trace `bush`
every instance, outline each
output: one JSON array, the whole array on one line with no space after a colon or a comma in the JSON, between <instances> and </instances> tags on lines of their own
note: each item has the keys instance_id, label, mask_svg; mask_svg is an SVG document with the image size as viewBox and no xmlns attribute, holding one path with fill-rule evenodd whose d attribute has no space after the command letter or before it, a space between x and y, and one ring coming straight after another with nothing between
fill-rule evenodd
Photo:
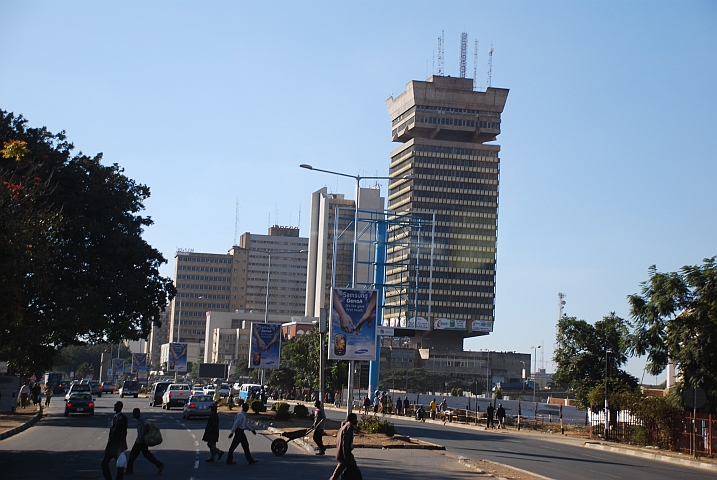
<instances>
[{"instance_id":1,"label":"bush","mask_svg":"<svg viewBox=\"0 0 717 480\"><path fill-rule=\"evenodd\" d=\"M251 408L253 412L258 413L265 412L266 408L264 404L261 400L255 400L251 402L250 407Z\"/></svg>"},{"instance_id":2,"label":"bush","mask_svg":"<svg viewBox=\"0 0 717 480\"><path fill-rule=\"evenodd\" d=\"M373 416L364 416L358 424L357 427L359 431L366 433L382 433L391 436L396 434L395 426L391 422L379 420L379 417Z\"/></svg>"},{"instance_id":3,"label":"bush","mask_svg":"<svg viewBox=\"0 0 717 480\"><path fill-rule=\"evenodd\" d=\"M307 407L302 404L298 404L294 406L294 415L298 418L305 418L309 417L309 411Z\"/></svg>"},{"instance_id":4,"label":"bush","mask_svg":"<svg viewBox=\"0 0 717 480\"><path fill-rule=\"evenodd\" d=\"M272 410L276 412L275 419L278 420L288 420L291 416L289 410L289 404L285 402L278 402L273 404Z\"/></svg>"}]
</instances>

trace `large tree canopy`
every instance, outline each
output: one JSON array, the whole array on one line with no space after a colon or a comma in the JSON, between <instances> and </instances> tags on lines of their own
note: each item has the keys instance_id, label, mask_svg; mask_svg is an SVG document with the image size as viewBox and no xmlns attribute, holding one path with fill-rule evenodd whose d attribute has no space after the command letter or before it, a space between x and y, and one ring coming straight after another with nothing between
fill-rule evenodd
<instances>
[{"instance_id":1,"label":"large tree canopy","mask_svg":"<svg viewBox=\"0 0 717 480\"><path fill-rule=\"evenodd\" d=\"M607 381L608 391L613 392L631 391L637 387L637 379L621 368L627 361L627 353L629 349L629 323L612 313L593 325L573 317L565 317L558 322L557 348L553 357L558 366L552 379L555 384L569 386L575 393L576 402L581 409L590 406L591 391L599 388L603 392Z\"/></svg>"},{"instance_id":2,"label":"large tree canopy","mask_svg":"<svg viewBox=\"0 0 717 480\"><path fill-rule=\"evenodd\" d=\"M101 154L91 157L80 154L72 156L73 145L67 141L64 132L53 134L42 128L28 128L25 118L0 110L0 245L0 359L7 360L20 371L32 371L49 367L57 350L68 345L142 338L148 336L152 323L158 323L160 313L176 292L171 280L159 275L159 266L166 262L162 255L142 239L143 228L153 223L149 217L139 215L150 193L149 188L126 177L119 165L103 166Z\"/></svg>"},{"instance_id":3,"label":"large tree canopy","mask_svg":"<svg viewBox=\"0 0 717 480\"><path fill-rule=\"evenodd\" d=\"M654 265L649 268L649 279L641 284L642 288L641 295L633 294L628 297L635 324L632 349L639 356L647 355L647 371L655 376L663 371L671 359L678 367L686 386L699 386L705 390L713 406L717 404L717 266L713 257L703 260L703 265L685 266L679 272L659 273Z\"/></svg>"}]
</instances>

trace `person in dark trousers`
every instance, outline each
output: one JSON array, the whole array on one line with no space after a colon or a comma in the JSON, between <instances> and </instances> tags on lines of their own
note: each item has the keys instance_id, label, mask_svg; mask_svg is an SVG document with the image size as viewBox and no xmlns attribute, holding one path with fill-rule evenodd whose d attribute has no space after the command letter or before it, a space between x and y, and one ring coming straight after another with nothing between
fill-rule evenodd
<instances>
[{"instance_id":1,"label":"person in dark trousers","mask_svg":"<svg viewBox=\"0 0 717 480\"><path fill-rule=\"evenodd\" d=\"M133 467L134 462L138 457L140 453L158 468L158 473L162 473L165 464L161 462L153 455L144 441L144 437L149 431L149 425L141 417L141 413L139 408L134 408L132 413L135 420L137 420L137 437L131 451L125 473L129 475L134 474Z\"/></svg>"},{"instance_id":2,"label":"person in dark trousers","mask_svg":"<svg viewBox=\"0 0 717 480\"><path fill-rule=\"evenodd\" d=\"M501 403L496 411L496 415L498 422L498 428L501 429L505 429L505 424L506 412Z\"/></svg>"},{"instance_id":3,"label":"person in dark trousers","mask_svg":"<svg viewBox=\"0 0 717 480\"><path fill-rule=\"evenodd\" d=\"M320 401L316 401L315 404L314 420L313 427L314 428L313 439L317 446L319 450L316 455L324 455L326 448L323 443L323 437L325 425L325 420L326 418Z\"/></svg>"},{"instance_id":4,"label":"person in dark trousers","mask_svg":"<svg viewBox=\"0 0 717 480\"><path fill-rule=\"evenodd\" d=\"M209 462L214 462L215 455L219 461L225 452L218 449L216 445L219 440L219 432L220 428L216 402L210 406L210 414L204 433L202 440L206 442L210 450L211 456L204 461Z\"/></svg>"},{"instance_id":5,"label":"person in dark trousers","mask_svg":"<svg viewBox=\"0 0 717 480\"><path fill-rule=\"evenodd\" d=\"M349 469L357 469L356 461L352 453L353 445L354 428L357 424L357 417L355 413L351 413L347 415L347 420L341 427L337 434L336 447L336 459L338 463L334 472L330 480L336 480L341 478L343 471Z\"/></svg>"},{"instance_id":6,"label":"person in dark trousers","mask_svg":"<svg viewBox=\"0 0 717 480\"><path fill-rule=\"evenodd\" d=\"M410 403L408 399L408 397L407 396L404 400L403 405L404 413L403 411L404 416L408 416L408 412L410 408Z\"/></svg>"},{"instance_id":7,"label":"person in dark trousers","mask_svg":"<svg viewBox=\"0 0 717 480\"><path fill-rule=\"evenodd\" d=\"M117 459L127 448L126 440L128 424L128 419L122 412L123 402L119 401L114 404L115 415L112 419L110 428L108 441L101 465L103 475L106 480L112 480L109 465L111 459ZM124 467L118 467L116 480L122 480L124 477Z\"/></svg>"},{"instance_id":8,"label":"person in dark trousers","mask_svg":"<svg viewBox=\"0 0 717 480\"><path fill-rule=\"evenodd\" d=\"M244 451L246 459L250 464L254 464L258 462L258 460L254 459L251 454L247 438L244 432L248 429L256 436L256 431L247 423L246 414L249 408L249 404L245 401L242 405L242 410L236 414L235 420L228 438L234 437L227 454L227 464L236 464L233 460L233 453L240 443Z\"/></svg>"},{"instance_id":9,"label":"person in dark trousers","mask_svg":"<svg viewBox=\"0 0 717 480\"><path fill-rule=\"evenodd\" d=\"M487 415L486 420L487 418L486 428L494 428L494 412L495 410L491 402L491 404L489 404L486 411Z\"/></svg>"}]
</instances>

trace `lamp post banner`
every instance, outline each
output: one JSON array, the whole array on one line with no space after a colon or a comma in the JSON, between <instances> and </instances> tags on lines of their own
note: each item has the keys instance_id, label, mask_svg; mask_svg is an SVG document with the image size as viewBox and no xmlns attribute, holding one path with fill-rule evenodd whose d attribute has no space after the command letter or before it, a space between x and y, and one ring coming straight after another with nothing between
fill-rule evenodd
<instances>
[{"instance_id":1,"label":"lamp post banner","mask_svg":"<svg viewBox=\"0 0 717 480\"><path fill-rule=\"evenodd\" d=\"M372 289L353 289L333 288L329 341L329 359L342 360L365 360L374 361L376 356L376 339L377 335L376 314L377 291Z\"/></svg>"},{"instance_id":2,"label":"lamp post banner","mask_svg":"<svg viewBox=\"0 0 717 480\"><path fill-rule=\"evenodd\" d=\"M123 375L124 371L124 360L120 358L116 358L112 359L112 367L113 375Z\"/></svg>"},{"instance_id":3,"label":"lamp post banner","mask_svg":"<svg viewBox=\"0 0 717 480\"><path fill-rule=\"evenodd\" d=\"M146 367L147 354L143 353L133 353L132 356L131 373L135 373L143 367Z\"/></svg>"},{"instance_id":4,"label":"lamp post banner","mask_svg":"<svg viewBox=\"0 0 717 480\"><path fill-rule=\"evenodd\" d=\"M187 372L187 353L188 347L187 343L170 343L169 350L168 371L181 372Z\"/></svg>"},{"instance_id":5,"label":"lamp post banner","mask_svg":"<svg viewBox=\"0 0 717 480\"><path fill-rule=\"evenodd\" d=\"M251 327L252 334L250 338L249 361L249 368L279 368L280 360L281 325L268 323L256 323L252 322Z\"/></svg>"}]
</instances>

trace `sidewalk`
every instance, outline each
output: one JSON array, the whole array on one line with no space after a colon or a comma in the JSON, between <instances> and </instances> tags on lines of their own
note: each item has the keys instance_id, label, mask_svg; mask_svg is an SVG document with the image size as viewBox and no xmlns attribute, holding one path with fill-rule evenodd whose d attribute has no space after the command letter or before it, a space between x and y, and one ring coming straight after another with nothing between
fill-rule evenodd
<instances>
[{"instance_id":1,"label":"sidewalk","mask_svg":"<svg viewBox=\"0 0 717 480\"><path fill-rule=\"evenodd\" d=\"M0 413L0 440L7 438L25 430L35 424L42 417L42 409L40 405L27 407L25 409L19 408L13 413Z\"/></svg>"}]
</instances>

